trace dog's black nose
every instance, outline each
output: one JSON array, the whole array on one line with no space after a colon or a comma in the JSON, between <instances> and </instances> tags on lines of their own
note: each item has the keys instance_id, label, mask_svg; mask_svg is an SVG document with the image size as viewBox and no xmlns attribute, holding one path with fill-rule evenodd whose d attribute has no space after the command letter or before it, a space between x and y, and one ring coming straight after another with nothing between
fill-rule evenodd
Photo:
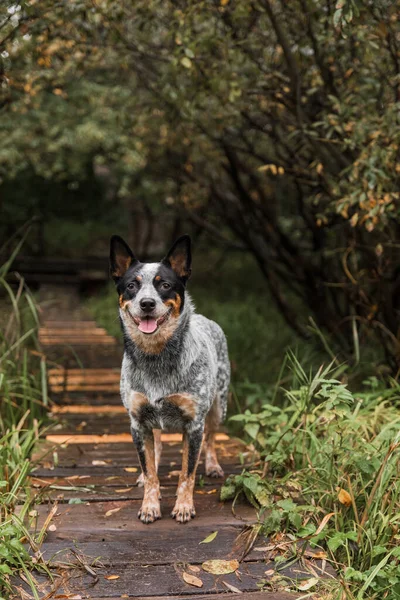
<instances>
[{"instance_id":1,"label":"dog's black nose","mask_svg":"<svg viewBox=\"0 0 400 600\"><path fill-rule=\"evenodd\" d=\"M154 299L150 298L142 298L139 303L141 308L144 312L150 312L154 309L156 305L156 301Z\"/></svg>"}]
</instances>

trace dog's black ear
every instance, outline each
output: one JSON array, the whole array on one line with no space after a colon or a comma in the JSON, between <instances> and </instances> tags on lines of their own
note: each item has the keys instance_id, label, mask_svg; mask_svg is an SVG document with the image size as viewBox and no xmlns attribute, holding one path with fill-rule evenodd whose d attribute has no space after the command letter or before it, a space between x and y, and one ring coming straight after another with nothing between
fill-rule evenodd
<instances>
[{"instance_id":1,"label":"dog's black ear","mask_svg":"<svg viewBox=\"0 0 400 600\"><path fill-rule=\"evenodd\" d=\"M124 240L120 236L112 235L110 242L110 272L113 279L117 283L121 277L125 274L129 267L138 262L131 250Z\"/></svg>"},{"instance_id":2,"label":"dog's black ear","mask_svg":"<svg viewBox=\"0 0 400 600\"><path fill-rule=\"evenodd\" d=\"M191 274L191 238L187 235L183 235L176 241L165 257L162 262L173 269L177 276L181 278L186 283Z\"/></svg>"}]
</instances>

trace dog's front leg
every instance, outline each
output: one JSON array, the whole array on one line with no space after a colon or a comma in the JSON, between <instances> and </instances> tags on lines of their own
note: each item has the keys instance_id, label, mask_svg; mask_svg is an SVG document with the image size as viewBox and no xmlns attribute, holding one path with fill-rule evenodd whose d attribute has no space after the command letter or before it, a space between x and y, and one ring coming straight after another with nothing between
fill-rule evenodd
<instances>
[{"instance_id":1,"label":"dog's front leg","mask_svg":"<svg viewBox=\"0 0 400 600\"><path fill-rule=\"evenodd\" d=\"M157 471L153 430L137 426L132 425L131 429L133 438L137 451L142 470L144 482L144 496L142 505L138 513L138 517L145 523L150 523L162 517L161 514L159 498L160 494L160 486Z\"/></svg>"},{"instance_id":2,"label":"dog's front leg","mask_svg":"<svg viewBox=\"0 0 400 600\"><path fill-rule=\"evenodd\" d=\"M173 510L172 515L178 522L185 523L195 516L195 510L193 497L195 482L195 476L201 448L203 436L203 426L194 430L188 429L183 436L183 446L182 469L179 479L177 494L177 499Z\"/></svg>"}]
</instances>

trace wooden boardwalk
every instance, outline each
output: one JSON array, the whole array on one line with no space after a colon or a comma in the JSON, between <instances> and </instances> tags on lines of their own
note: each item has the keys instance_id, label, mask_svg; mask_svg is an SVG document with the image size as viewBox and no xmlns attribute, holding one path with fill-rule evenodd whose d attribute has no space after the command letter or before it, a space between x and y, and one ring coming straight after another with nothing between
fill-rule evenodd
<instances>
[{"instance_id":1,"label":"wooden boardwalk","mask_svg":"<svg viewBox=\"0 0 400 600\"><path fill-rule=\"evenodd\" d=\"M37 529L47 521L47 537L41 549L43 556L55 566L53 583L35 575L40 585L41 598L88 598L100 600L120 598L190 598L229 599L240 594L244 599L288 600L297 596L277 591L260 591L259 581L269 579L275 574L274 562L265 562L265 552L257 550L266 543L262 538L232 574L214 575L203 570L201 564L210 559L241 560L243 545L238 537L245 527L258 522L255 510L247 505L237 505L233 514L230 503L219 502L220 482L205 477L202 461L198 471L200 483L195 491L196 518L183 526L170 518L181 460L179 435L165 435L160 470L163 519L150 525L143 524L137 517L143 491L135 485L140 469L129 432L129 421L118 395L119 371L122 348L80 309L77 301L70 298L68 303L61 306L50 302L43 319L40 333L43 349L53 362L49 372L50 395L56 402L52 413L57 420L39 451L52 450L42 458L31 484L41 493L42 503L38 506ZM239 455L245 448L221 433L218 443L221 462L226 474L240 472ZM283 571L295 579L303 569L295 565ZM211 543L200 543L213 532L219 532ZM196 577L198 587L188 583L188 575Z\"/></svg>"}]
</instances>

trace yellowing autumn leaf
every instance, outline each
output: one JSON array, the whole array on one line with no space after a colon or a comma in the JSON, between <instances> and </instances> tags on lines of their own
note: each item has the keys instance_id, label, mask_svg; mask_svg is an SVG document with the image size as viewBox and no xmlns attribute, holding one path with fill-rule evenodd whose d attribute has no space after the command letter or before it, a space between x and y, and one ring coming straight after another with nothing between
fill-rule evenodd
<instances>
[{"instance_id":1,"label":"yellowing autumn leaf","mask_svg":"<svg viewBox=\"0 0 400 600\"><path fill-rule=\"evenodd\" d=\"M338 499L340 503L346 506L350 506L352 502L350 494L345 490L344 489L340 489L338 495Z\"/></svg>"},{"instance_id":2,"label":"yellowing autumn leaf","mask_svg":"<svg viewBox=\"0 0 400 600\"><path fill-rule=\"evenodd\" d=\"M193 572L198 573L199 573L201 569L198 567L194 565L188 565L187 568Z\"/></svg>"},{"instance_id":3,"label":"yellowing autumn leaf","mask_svg":"<svg viewBox=\"0 0 400 600\"><path fill-rule=\"evenodd\" d=\"M117 508L108 510L105 514L105 517L108 517L117 512L121 510L121 507L119 507Z\"/></svg>"},{"instance_id":4,"label":"yellowing autumn leaf","mask_svg":"<svg viewBox=\"0 0 400 600\"><path fill-rule=\"evenodd\" d=\"M235 571L239 568L239 562L236 560L229 560L231 561L223 560L209 560L202 563L202 568L207 572L217 575L229 574Z\"/></svg>"},{"instance_id":5,"label":"yellowing autumn leaf","mask_svg":"<svg viewBox=\"0 0 400 600\"><path fill-rule=\"evenodd\" d=\"M134 488L130 487L127 487L129 488L120 488L115 490L115 492L120 493L125 493L130 491Z\"/></svg>"},{"instance_id":6,"label":"yellowing autumn leaf","mask_svg":"<svg viewBox=\"0 0 400 600\"><path fill-rule=\"evenodd\" d=\"M104 577L107 580L115 580L120 578L120 576L118 575L108 575Z\"/></svg>"},{"instance_id":7,"label":"yellowing autumn leaf","mask_svg":"<svg viewBox=\"0 0 400 600\"><path fill-rule=\"evenodd\" d=\"M129 473L135 473L139 470L138 469L137 467L127 467L123 469L125 470L124 471L128 472Z\"/></svg>"},{"instance_id":8,"label":"yellowing autumn leaf","mask_svg":"<svg viewBox=\"0 0 400 600\"><path fill-rule=\"evenodd\" d=\"M212 533L199 543L200 544L204 544L212 542L216 537L218 533L218 531L216 531Z\"/></svg>"},{"instance_id":9,"label":"yellowing autumn leaf","mask_svg":"<svg viewBox=\"0 0 400 600\"><path fill-rule=\"evenodd\" d=\"M220 5L222 6L226 6L228 5L230 0L220 0Z\"/></svg>"},{"instance_id":10,"label":"yellowing autumn leaf","mask_svg":"<svg viewBox=\"0 0 400 600\"><path fill-rule=\"evenodd\" d=\"M183 574L183 578L186 583L195 587L199 588L203 587L203 583L202 580L195 576L185 572Z\"/></svg>"},{"instance_id":11,"label":"yellowing autumn leaf","mask_svg":"<svg viewBox=\"0 0 400 600\"><path fill-rule=\"evenodd\" d=\"M306 581L296 587L301 591L306 591L310 589L316 585L319 581L319 579L315 577L313 578L307 579Z\"/></svg>"}]
</instances>

